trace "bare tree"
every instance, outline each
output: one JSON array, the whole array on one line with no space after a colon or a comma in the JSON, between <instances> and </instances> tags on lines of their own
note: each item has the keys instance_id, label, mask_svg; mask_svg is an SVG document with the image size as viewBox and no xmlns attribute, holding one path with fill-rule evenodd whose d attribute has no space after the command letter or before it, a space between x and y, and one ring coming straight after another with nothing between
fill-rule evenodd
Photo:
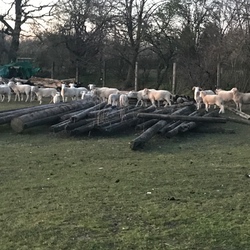
<instances>
[{"instance_id":1,"label":"bare tree","mask_svg":"<svg viewBox=\"0 0 250 250\"><path fill-rule=\"evenodd\" d=\"M118 0L116 9L117 17L114 23L114 27L113 32L114 36L113 41L113 47L123 60L127 63L128 67L128 71L125 82L125 87L131 87L134 79L135 69L135 65L139 55L142 49L146 49L143 45L146 27L150 19L157 8L153 1L143 0Z\"/></svg>"},{"instance_id":2,"label":"bare tree","mask_svg":"<svg viewBox=\"0 0 250 250\"><path fill-rule=\"evenodd\" d=\"M111 19L111 15L112 5L108 0L94 1L84 0L68 0L66 1L62 0L59 8L58 9L58 17L59 25L58 29L68 50L70 51L71 59L75 65L76 69L76 78L78 78L78 72L80 68L84 68L88 65L94 60L97 55L100 57L105 41L106 33L106 28Z\"/></svg>"},{"instance_id":3,"label":"bare tree","mask_svg":"<svg viewBox=\"0 0 250 250\"><path fill-rule=\"evenodd\" d=\"M22 26L32 20L37 20L37 19L41 20L41 19L46 17L51 16L53 10L56 4L35 5L31 0L15 0L10 3L9 7L5 13L5 14L0 15L0 21L4 27L1 32L2 32L11 37L11 42L9 50L9 56L8 54L9 61L14 61L16 60L20 42L20 37L22 29ZM15 23L13 28L12 23ZM12 14L13 10L14 12L13 16Z\"/></svg>"}]
</instances>

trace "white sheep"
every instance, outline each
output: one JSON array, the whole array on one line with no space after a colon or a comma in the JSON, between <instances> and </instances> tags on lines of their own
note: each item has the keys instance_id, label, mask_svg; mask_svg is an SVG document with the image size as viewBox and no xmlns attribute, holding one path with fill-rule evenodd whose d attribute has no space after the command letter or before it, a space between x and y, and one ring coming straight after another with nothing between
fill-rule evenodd
<instances>
[{"instance_id":1,"label":"white sheep","mask_svg":"<svg viewBox=\"0 0 250 250\"><path fill-rule=\"evenodd\" d=\"M11 98L11 91L10 87L6 84L1 84L0 87L0 101L3 102L5 98L6 95L7 97L7 101L10 102Z\"/></svg>"},{"instance_id":2,"label":"white sheep","mask_svg":"<svg viewBox=\"0 0 250 250\"><path fill-rule=\"evenodd\" d=\"M53 101L54 96L58 94L57 93L58 91L54 88L38 88L37 85L34 89L34 91L36 95L40 105L41 103L42 105L42 98L45 97L51 97L50 103L54 102Z\"/></svg>"},{"instance_id":3,"label":"white sheep","mask_svg":"<svg viewBox=\"0 0 250 250\"><path fill-rule=\"evenodd\" d=\"M200 109L202 102L203 102L201 97L200 95L200 91L202 91L206 93L208 95L215 95L215 93L211 90L203 90L199 87L194 86L192 89L194 92L194 99L196 103L197 110Z\"/></svg>"},{"instance_id":4,"label":"white sheep","mask_svg":"<svg viewBox=\"0 0 250 250\"><path fill-rule=\"evenodd\" d=\"M163 106L166 107L167 105L171 106L171 97L173 97L173 96L169 91L165 90L159 90L149 89L145 88L142 93L142 97L143 95L144 99L147 95L149 99L150 100L152 105L156 107L155 101L159 102L158 103L158 108L160 105L160 101L164 101L167 103Z\"/></svg>"},{"instance_id":5,"label":"white sheep","mask_svg":"<svg viewBox=\"0 0 250 250\"><path fill-rule=\"evenodd\" d=\"M138 90L140 91L129 91L128 96L130 98L136 98L137 100L137 102L135 106L137 107L140 103L140 106L145 106L146 108L147 104L148 99L149 100L148 96L143 96L143 90Z\"/></svg>"},{"instance_id":6,"label":"white sheep","mask_svg":"<svg viewBox=\"0 0 250 250\"><path fill-rule=\"evenodd\" d=\"M61 99L61 95L60 92L57 91L56 95L53 97L53 103L60 103Z\"/></svg>"},{"instance_id":7,"label":"white sheep","mask_svg":"<svg viewBox=\"0 0 250 250\"><path fill-rule=\"evenodd\" d=\"M226 101L227 102L234 101L234 96L233 89L229 90L216 89L215 92L217 95L221 97L225 104ZM237 104L235 101L236 107L237 109Z\"/></svg>"},{"instance_id":8,"label":"white sheep","mask_svg":"<svg viewBox=\"0 0 250 250\"><path fill-rule=\"evenodd\" d=\"M31 102L35 100L36 95L34 91L36 88L36 86L31 86L30 98L30 102Z\"/></svg>"},{"instance_id":9,"label":"white sheep","mask_svg":"<svg viewBox=\"0 0 250 250\"><path fill-rule=\"evenodd\" d=\"M88 87L90 91L92 90L97 86L94 84L88 84Z\"/></svg>"},{"instance_id":10,"label":"white sheep","mask_svg":"<svg viewBox=\"0 0 250 250\"><path fill-rule=\"evenodd\" d=\"M77 99L81 99L83 92L87 92L89 90L87 88L83 87L75 87L75 84L73 83L71 83L69 84L70 88L75 88L76 90L76 96L72 99L76 98Z\"/></svg>"},{"instance_id":11,"label":"white sheep","mask_svg":"<svg viewBox=\"0 0 250 250\"><path fill-rule=\"evenodd\" d=\"M232 88L233 94L233 99L236 104L236 109L240 110L242 113L242 104L246 104L250 103L250 93L245 93L239 92L237 88Z\"/></svg>"},{"instance_id":12,"label":"white sheep","mask_svg":"<svg viewBox=\"0 0 250 250\"><path fill-rule=\"evenodd\" d=\"M74 87L66 87L66 85L65 84L61 84L61 91L62 101L65 102L66 102L68 97L71 97L73 101L78 95L78 90Z\"/></svg>"},{"instance_id":13,"label":"white sheep","mask_svg":"<svg viewBox=\"0 0 250 250\"><path fill-rule=\"evenodd\" d=\"M215 94L216 95L212 95L208 94L204 91L200 91L200 97L201 97L203 102L205 105L205 109L208 113L208 110L211 104L212 105L216 105L220 108L219 113L224 113L224 103L221 97Z\"/></svg>"},{"instance_id":14,"label":"white sheep","mask_svg":"<svg viewBox=\"0 0 250 250\"><path fill-rule=\"evenodd\" d=\"M29 98L31 90L31 86L27 84L17 84L13 81L9 81L8 86L14 91L15 95L15 102L17 99L17 97L19 102L21 100L20 95L20 94L24 94L24 93L26 94L26 98L25 102L27 102Z\"/></svg>"},{"instance_id":15,"label":"white sheep","mask_svg":"<svg viewBox=\"0 0 250 250\"><path fill-rule=\"evenodd\" d=\"M119 106L119 102L120 94L118 93L114 93L116 94L110 94L108 98L108 104L109 104L113 106Z\"/></svg>"},{"instance_id":16,"label":"white sheep","mask_svg":"<svg viewBox=\"0 0 250 250\"><path fill-rule=\"evenodd\" d=\"M120 107L125 107L129 106L129 103L128 94L121 94L119 98L119 101Z\"/></svg>"},{"instance_id":17,"label":"white sheep","mask_svg":"<svg viewBox=\"0 0 250 250\"><path fill-rule=\"evenodd\" d=\"M103 101L108 101L108 98L110 94L116 94L120 91L116 88L103 87L99 87L101 88L96 87L95 88L91 90L93 94L94 95L96 96Z\"/></svg>"}]
</instances>

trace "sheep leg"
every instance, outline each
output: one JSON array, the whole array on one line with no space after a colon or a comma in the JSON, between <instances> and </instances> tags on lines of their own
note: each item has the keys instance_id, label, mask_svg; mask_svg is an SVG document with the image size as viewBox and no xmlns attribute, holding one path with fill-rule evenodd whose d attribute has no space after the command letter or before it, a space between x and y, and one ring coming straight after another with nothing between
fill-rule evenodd
<instances>
[{"instance_id":1,"label":"sheep leg","mask_svg":"<svg viewBox=\"0 0 250 250\"><path fill-rule=\"evenodd\" d=\"M29 98L29 94L26 94L26 98L25 102L27 102Z\"/></svg>"},{"instance_id":2,"label":"sheep leg","mask_svg":"<svg viewBox=\"0 0 250 250\"><path fill-rule=\"evenodd\" d=\"M206 103L205 106L205 110L208 112L209 105Z\"/></svg>"},{"instance_id":3,"label":"sheep leg","mask_svg":"<svg viewBox=\"0 0 250 250\"><path fill-rule=\"evenodd\" d=\"M171 106L171 101L167 99L165 99L166 103L164 106L165 107L169 106L167 105Z\"/></svg>"},{"instance_id":4,"label":"sheep leg","mask_svg":"<svg viewBox=\"0 0 250 250\"><path fill-rule=\"evenodd\" d=\"M240 112L242 112L242 103L240 103L238 104Z\"/></svg>"}]
</instances>

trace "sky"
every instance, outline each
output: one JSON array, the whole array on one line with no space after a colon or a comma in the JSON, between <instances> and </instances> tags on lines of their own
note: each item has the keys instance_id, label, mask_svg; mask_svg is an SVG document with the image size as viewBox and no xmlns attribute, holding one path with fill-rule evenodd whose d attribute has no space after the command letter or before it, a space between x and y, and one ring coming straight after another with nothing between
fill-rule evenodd
<instances>
[{"instance_id":1,"label":"sky","mask_svg":"<svg viewBox=\"0 0 250 250\"><path fill-rule=\"evenodd\" d=\"M0 11L0 15L2 15L6 14L6 13L10 7L14 0L0 0L0 7L1 5ZM29 4L34 6L39 7L41 5L52 4L58 1L56 0L29 0ZM26 30L28 30L29 29L29 25L25 24L21 27ZM14 7L13 5L11 12L10 10L10 15L14 15ZM13 27L14 24L15 23L9 20L8 19L8 23ZM3 24L0 23L0 28L2 28Z\"/></svg>"}]
</instances>

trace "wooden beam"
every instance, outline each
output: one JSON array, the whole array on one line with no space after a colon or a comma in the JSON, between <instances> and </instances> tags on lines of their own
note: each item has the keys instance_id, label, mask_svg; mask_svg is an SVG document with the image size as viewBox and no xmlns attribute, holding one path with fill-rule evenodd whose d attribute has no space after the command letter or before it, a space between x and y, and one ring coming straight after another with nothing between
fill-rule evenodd
<instances>
[{"instance_id":1,"label":"wooden beam","mask_svg":"<svg viewBox=\"0 0 250 250\"><path fill-rule=\"evenodd\" d=\"M203 122L221 123L225 123L227 122L227 118L217 117L203 117L195 116L177 115L169 115L155 114L151 114L139 113L137 116L140 118L154 119L165 120L173 120L178 121L176 120L186 121Z\"/></svg>"}]
</instances>

